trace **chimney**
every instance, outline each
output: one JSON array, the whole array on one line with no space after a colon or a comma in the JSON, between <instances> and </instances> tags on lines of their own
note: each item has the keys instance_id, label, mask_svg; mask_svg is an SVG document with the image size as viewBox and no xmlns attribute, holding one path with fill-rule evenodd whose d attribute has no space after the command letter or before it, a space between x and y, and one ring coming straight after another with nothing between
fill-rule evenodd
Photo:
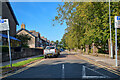
<instances>
[{"instance_id":1,"label":"chimney","mask_svg":"<svg viewBox=\"0 0 120 80\"><path fill-rule=\"evenodd\" d=\"M41 36L40 32L39 35Z\"/></svg>"},{"instance_id":2,"label":"chimney","mask_svg":"<svg viewBox=\"0 0 120 80\"><path fill-rule=\"evenodd\" d=\"M44 36L40 37L43 38L44 38Z\"/></svg>"},{"instance_id":3,"label":"chimney","mask_svg":"<svg viewBox=\"0 0 120 80\"><path fill-rule=\"evenodd\" d=\"M29 31L33 33L36 31L34 30Z\"/></svg>"},{"instance_id":4,"label":"chimney","mask_svg":"<svg viewBox=\"0 0 120 80\"><path fill-rule=\"evenodd\" d=\"M22 23L21 25L21 29L25 29L25 24Z\"/></svg>"}]
</instances>

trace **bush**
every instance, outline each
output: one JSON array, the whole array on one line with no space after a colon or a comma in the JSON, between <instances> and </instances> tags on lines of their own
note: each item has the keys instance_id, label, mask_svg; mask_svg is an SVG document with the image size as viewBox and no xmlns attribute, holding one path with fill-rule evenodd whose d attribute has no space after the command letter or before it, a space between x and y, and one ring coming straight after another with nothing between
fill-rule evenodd
<instances>
[{"instance_id":1,"label":"bush","mask_svg":"<svg viewBox=\"0 0 120 80\"><path fill-rule=\"evenodd\" d=\"M30 41L32 37L26 34L22 34L20 35L16 35L16 39L17 37L20 41L21 39L21 46L27 48L29 48L28 43L29 39Z\"/></svg>"},{"instance_id":2,"label":"bush","mask_svg":"<svg viewBox=\"0 0 120 80\"><path fill-rule=\"evenodd\" d=\"M101 49L98 49L98 53L107 54L110 52L106 51L105 51Z\"/></svg>"},{"instance_id":3,"label":"bush","mask_svg":"<svg viewBox=\"0 0 120 80\"><path fill-rule=\"evenodd\" d=\"M23 48L29 48L29 46L27 45L22 45Z\"/></svg>"},{"instance_id":4,"label":"bush","mask_svg":"<svg viewBox=\"0 0 120 80\"><path fill-rule=\"evenodd\" d=\"M93 48L91 48L91 53L93 53Z\"/></svg>"},{"instance_id":5,"label":"bush","mask_svg":"<svg viewBox=\"0 0 120 80\"><path fill-rule=\"evenodd\" d=\"M7 46L0 46L1 49L2 47L2 52L9 52L9 47Z\"/></svg>"},{"instance_id":6,"label":"bush","mask_svg":"<svg viewBox=\"0 0 120 80\"><path fill-rule=\"evenodd\" d=\"M120 49L118 52L118 55L120 55Z\"/></svg>"},{"instance_id":7,"label":"bush","mask_svg":"<svg viewBox=\"0 0 120 80\"><path fill-rule=\"evenodd\" d=\"M73 50L76 52L77 52L77 49Z\"/></svg>"}]
</instances>

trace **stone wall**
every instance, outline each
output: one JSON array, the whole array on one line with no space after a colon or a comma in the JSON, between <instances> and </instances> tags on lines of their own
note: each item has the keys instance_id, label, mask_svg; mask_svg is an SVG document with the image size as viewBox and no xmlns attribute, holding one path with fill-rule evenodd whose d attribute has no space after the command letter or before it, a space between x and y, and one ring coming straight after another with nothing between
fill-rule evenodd
<instances>
[{"instance_id":1,"label":"stone wall","mask_svg":"<svg viewBox=\"0 0 120 80\"><path fill-rule=\"evenodd\" d=\"M12 52L12 59L14 60L27 57L39 55L43 54L43 49L39 49L31 48L21 48L21 52ZM8 52L3 52L2 55L2 60L3 62L8 61L9 61L9 56Z\"/></svg>"}]
</instances>

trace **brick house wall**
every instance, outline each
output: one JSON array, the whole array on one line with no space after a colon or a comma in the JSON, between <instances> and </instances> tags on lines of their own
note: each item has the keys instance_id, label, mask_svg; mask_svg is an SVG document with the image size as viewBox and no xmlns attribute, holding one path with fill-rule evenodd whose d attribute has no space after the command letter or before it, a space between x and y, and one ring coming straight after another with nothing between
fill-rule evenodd
<instances>
[{"instance_id":1,"label":"brick house wall","mask_svg":"<svg viewBox=\"0 0 120 80\"><path fill-rule=\"evenodd\" d=\"M14 36L16 33L16 25L19 25L14 14L9 2L2 2L2 19L8 19L9 20L10 32L10 36ZM3 34L6 34L8 32L4 31Z\"/></svg>"}]
</instances>

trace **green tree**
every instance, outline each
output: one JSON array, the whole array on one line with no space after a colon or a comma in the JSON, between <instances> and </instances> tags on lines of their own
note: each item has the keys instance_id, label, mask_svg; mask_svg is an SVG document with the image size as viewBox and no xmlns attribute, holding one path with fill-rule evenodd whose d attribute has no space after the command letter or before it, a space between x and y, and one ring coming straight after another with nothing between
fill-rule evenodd
<instances>
[{"instance_id":1,"label":"green tree","mask_svg":"<svg viewBox=\"0 0 120 80\"><path fill-rule=\"evenodd\" d=\"M57 45L59 45L59 41L57 39L55 43Z\"/></svg>"},{"instance_id":2,"label":"green tree","mask_svg":"<svg viewBox=\"0 0 120 80\"><path fill-rule=\"evenodd\" d=\"M107 2L65 2L64 5L59 5L59 7L57 9L58 14L53 21L58 21L61 25L65 22L66 23L68 27L66 29L66 33L64 34L64 38L63 38L67 47L71 49L78 48L82 47L80 46L91 45L93 43L95 43L96 47L97 47L102 50L108 49L109 48L105 46L108 46L108 40L110 35L109 31L109 3ZM120 12L120 2L111 2L111 14L112 32L112 36L114 42L114 16L119 16ZM120 30L118 30L118 36L120 36ZM118 40L119 45L120 44L120 40Z\"/></svg>"},{"instance_id":3,"label":"green tree","mask_svg":"<svg viewBox=\"0 0 120 80\"><path fill-rule=\"evenodd\" d=\"M51 41L51 43L54 43L54 41Z\"/></svg>"},{"instance_id":4,"label":"green tree","mask_svg":"<svg viewBox=\"0 0 120 80\"><path fill-rule=\"evenodd\" d=\"M21 46L24 47L30 47L28 45L28 41L32 39L31 38L29 35L25 34L20 34L22 35L16 35L16 39L17 37L20 41L21 39Z\"/></svg>"}]
</instances>

